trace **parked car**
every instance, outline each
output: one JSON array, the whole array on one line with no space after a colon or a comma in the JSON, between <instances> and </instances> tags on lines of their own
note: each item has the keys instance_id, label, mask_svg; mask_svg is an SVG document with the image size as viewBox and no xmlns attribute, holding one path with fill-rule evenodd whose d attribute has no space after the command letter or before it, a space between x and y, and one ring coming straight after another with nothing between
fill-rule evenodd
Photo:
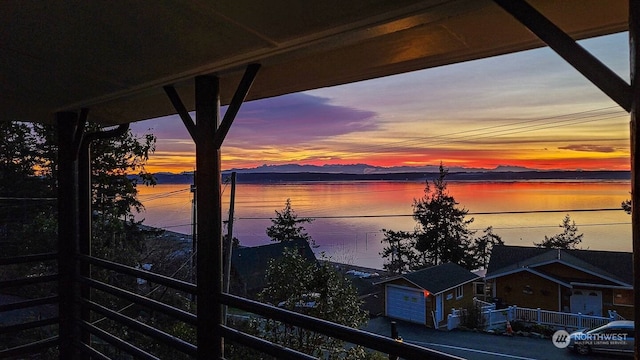
<instances>
[{"instance_id":1,"label":"parked car","mask_svg":"<svg viewBox=\"0 0 640 360\"><path fill-rule=\"evenodd\" d=\"M592 329L587 329L574 332L569 335L569 343L568 348L574 350L580 354L586 355L590 353L629 354L633 354L634 350L634 321L620 320L622 321L614 321L599 327Z\"/></svg>"}]
</instances>

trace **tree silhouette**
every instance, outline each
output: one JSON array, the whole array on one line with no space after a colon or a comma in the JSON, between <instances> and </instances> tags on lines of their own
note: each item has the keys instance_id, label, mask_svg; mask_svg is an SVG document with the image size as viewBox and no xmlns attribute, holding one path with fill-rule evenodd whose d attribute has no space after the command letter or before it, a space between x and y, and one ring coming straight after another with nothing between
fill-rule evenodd
<instances>
[{"instance_id":1,"label":"tree silhouette","mask_svg":"<svg viewBox=\"0 0 640 360\"><path fill-rule=\"evenodd\" d=\"M290 199L286 199L285 208L280 212L276 210L276 217L271 219L272 225L266 229L266 233L272 241L281 242L287 242L292 240L303 239L307 241L311 246L315 246L315 242L312 238L300 224L306 223L310 223L315 219L309 218L299 218L292 208Z\"/></svg>"},{"instance_id":2,"label":"tree silhouette","mask_svg":"<svg viewBox=\"0 0 640 360\"><path fill-rule=\"evenodd\" d=\"M458 207L458 202L448 193L446 178L448 171L440 164L438 179L434 180L432 186L427 180L423 198L413 200L414 218L418 223L416 231L416 250L422 255L419 259L421 267L451 262L467 267L473 267L473 264L469 264L469 250L474 232L468 229L468 225L473 222L473 218L465 220L468 210Z\"/></svg>"},{"instance_id":3,"label":"tree silhouette","mask_svg":"<svg viewBox=\"0 0 640 360\"><path fill-rule=\"evenodd\" d=\"M258 296L261 300L283 308L354 328L358 328L366 323L367 313L361 307L362 302L352 284L327 261L311 261L305 258L295 249L286 248L281 259L271 259L266 276L267 284ZM346 347L343 341L298 327L288 326L274 320L260 320L253 323L255 332L262 338L320 358L341 359L364 359L366 354L360 347Z\"/></svg>"},{"instance_id":4,"label":"tree silhouette","mask_svg":"<svg viewBox=\"0 0 640 360\"><path fill-rule=\"evenodd\" d=\"M472 248L474 232L467 227L473 222L473 218L465 219L468 210L458 207L458 202L448 193L446 178L448 172L440 163L439 176L431 184L427 179L423 198L413 200L413 216L417 223L415 231L411 232L384 230L385 238L381 241L388 244L380 254L385 258L391 260L383 265L388 270L397 273L401 273L449 262L453 262L471 270L477 268L478 264L475 253Z\"/></svg>"},{"instance_id":5,"label":"tree silhouette","mask_svg":"<svg viewBox=\"0 0 640 360\"><path fill-rule=\"evenodd\" d=\"M504 245L504 242L501 237L493 233L493 227L489 226L483 231L484 235L475 239L471 248L472 257L474 258L478 267L486 269L488 265L491 255L491 251L495 245Z\"/></svg>"},{"instance_id":6,"label":"tree silhouette","mask_svg":"<svg viewBox=\"0 0 640 360\"><path fill-rule=\"evenodd\" d=\"M395 231L383 229L384 236L383 243L387 242L389 246L385 246L380 254L384 258L390 261L383 263L383 268L391 273L400 274L406 273L412 270L417 262L416 260L419 255L415 248L415 233L403 231Z\"/></svg>"},{"instance_id":7,"label":"tree silhouette","mask_svg":"<svg viewBox=\"0 0 640 360\"><path fill-rule=\"evenodd\" d=\"M535 246L544 248L563 249L576 249L578 244L582 241L583 235L582 233L578 234L578 230L574 220L572 222L568 213L563 220L559 227L563 228L563 232L550 237L545 236L545 240L540 243L534 243Z\"/></svg>"}]
</instances>

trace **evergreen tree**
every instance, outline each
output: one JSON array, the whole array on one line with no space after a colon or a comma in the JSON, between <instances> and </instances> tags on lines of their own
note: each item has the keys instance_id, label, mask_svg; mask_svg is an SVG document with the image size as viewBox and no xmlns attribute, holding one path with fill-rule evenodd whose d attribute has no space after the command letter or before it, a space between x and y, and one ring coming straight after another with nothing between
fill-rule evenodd
<instances>
[{"instance_id":1,"label":"evergreen tree","mask_svg":"<svg viewBox=\"0 0 640 360\"><path fill-rule=\"evenodd\" d=\"M630 199L624 200L621 204L622 209L628 214L631 215L632 211L632 203Z\"/></svg>"},{"instance_id":2,"label":"evergreen tree","mask_svg":"<svg viewBox=\"0 0 640 360\"><path fill-rule=\"evenodd\" d=\"M473 244L470 250L472 258L476 263L477 267L480 268L487 269L490 258L492 248L497 245L504 245L504 242L501 237L493 233L493 227L489 225L483 232L484 234L480 237L474 239Z\"/></svg>"},{"instance_id":3,"label":"evergreen tree","mask_svg":"<svg viewBox=\"0 0 640 360\"><path fill-rule=\"evenodd\" d=\"M384 239L381 241L388 244L380 254L383 258L388 260L383 265L384 269L392 273L399 274L407 273L414 269L417 262L416 261L420 254L416 250L415 246L416 238L415 233L403 231L395 231L383 229Z\"/></svg>"},{"instance_id":4,"label":"evergreen tree","mask_svg":"<svg viewBox=\"0 0 640 360\"><path fill-rule=\"evenodd\" d=\"M14 201L10 206L0 206L3 215L0 221L0 234L8 256L22 255L55 251L57 244L57 208L55 198L57 194L55 186L57 178L57 144L55 128L40 124L25 124L14 122L1 122L0 127L0 191L3 201ZM136 186L140 181L150 183L151 178L144 170L144 164L155 147L155 138L152 134L139 139L129 131L125 136L95 141L91 147L92 171L92 203L93 225L91 242L93 255L133 266L139 266L145 234L133 219L133 211L142 210L142 204L138 201ZM131 291L138 290L135 278L116 275L104 270L93 269L92 277ZM14 274L3 270L3 279L24 277L55 273L55 263L47 263L19 267ZM38 286L33 292L28 286L17 289L20 297L37 297L55 294L55 284ZM111 308L120 308L131 303L101 293L93 300ZM125 339L125 333L121 326L112 327L109 322L100 322L101 326ZM24 211L29 214L15 219L15 215ZM97 126L90 126L87 131L98 131ZM128 177L133 172L141 176L135 178ZM129 314L138 309L130 308Z\"/></svg>"},{"instance_id":5,"label":"evergreen tree","mask_svg":"<svg viewBox=\"0 0 640 360\"><path fill-rule=\"evenodd\" d=\"M366 322L367 314L360 307L362 303L354 287L326 261L318 262L306 260L296 249L286 249L281 258L270 262L266 276L267 284L259 296L262 300L277 306L354 328L358 328ZM365 359L365 353L358 347L346 349L343 341L301 328L288 326L273 320L265 320L255 323L254 330L261 338L319 357L335 359Z\"/></svg>"},{"instance_id":6,"label":"evergreen tree","mask_svg":"<svg viewBox=\"0 0 640 360\"><path fill-rule=\"evenodd\" d=\"M16 122L0 122L0 240L3 244L3 249L8 256L49 252L55 245L56 221L50 215L55 212L56 206L53 186L54 182L41 175L45 172L46 162L42 155L41 146L42 141L31 124ZM47 229L47 233L41 234L37 229Z\"/></svg>"},{"instance_id":7,"label":"evergreen tree","mask_svg":"<svg viewBox=\"0 0 640 360\"><path fill-rule=\"evenodd\" d=\"M144 166L150 155L155 149L156 136L149 134L138 138L129 131L125 135L96 141L91 146L92 211L94 215L93 222L92 250L95 255L125 264L135 266L139 265L138 255L144 250L144 243L147 233L140 230L139 225L143 222L134 220L135 212L142 212L143 206L137 196L137 187L139 183L150 185L156 184L153 177L144 170ZM92 127L90 131L96 131L96 127Z\"/></svg>"},{"instance_id":8,"label":"evergreen tree","mask_svg":"<svg viewBox=\"0 0 640 360\"><path fill-rule=\"evenodd\" d=\"M578 234L578 230L574 220L572 222L568 213L559 226L563 229L563 232L550 237L545 236L545 240L540 243L534 243L535 246L543 248L564 249L576 249L578 244L582 241L583 235L582 233Z\"/></svg>"},{"instance_id":9,"label":"evergreen tree","mask_svg":"<svg viewBox=\"0 0 640 360\"><path fill-rule=\"evenodd\" d=\"M416 232L416 250L421 254L417 267L421 268L451 262L470 268L474 265L469 263L469 250L474 232L467 227L473 222L473 218L466 220L465 217L469 210L458 208L458 203L448 192L445 178L448 172L440 163L439 177L433 181L433 186L427 180L423 197L419 199L414 199L413 208L413 217L419 223Z\"/></svg>"},{"instance_id":10,"label":"evergreen tree","mask_svg":"<svg viewBox=\"0 0 640 360\"><path fill-rule=\"evenodd\" d=\"M276 210L276 217L271 219L272 225L266 229L266 233L272 241L283 242L299 239L305 239L311 246L315 246L315 242L305 229L301 224L306 223L310 223L315 219L309 218L299 218L292 208L290 199L286 199L285 208L280 212Z\"/></svg>"},{"instance_id":11,"label":"evergreen tree","mask_svg":"<svg viewBox=\"0 0 640 360\"><path fill-rule=\"evenodd\" d=\"M386 270L399 274L449 262L458 264L470 270L486 265L492 245L503 242L498 235L494 235L491 226L485 230L485 235L477 239L473 239L474 232L467 227L475 220L465 218L469 210L458 207L458 202L448 193L446 178L448 172L440 163L439 176L431 184L427 179L423 198L413 200L413 216L417 223L414 232L382 230L385 236L382 242L387 244L380 255L387 260L383 266Z\"/></svg>"}]
</instances>

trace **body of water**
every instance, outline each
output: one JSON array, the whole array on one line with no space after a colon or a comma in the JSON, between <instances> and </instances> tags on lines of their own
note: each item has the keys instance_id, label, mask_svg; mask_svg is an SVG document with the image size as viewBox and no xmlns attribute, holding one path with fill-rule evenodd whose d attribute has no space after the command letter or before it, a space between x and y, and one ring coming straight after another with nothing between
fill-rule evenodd
<instances>
[{"instance_id":1,"label":"body of water","mask_svg":"<svg viewBox=\"0 0 640 360\"><path fill-rule=\"evenodd\" d=\"M417 223L411 216L413 199L423 197L425 184L421 182L341 182L266 184L238 184L236 188L234 234L244 246L256 246L270 243L265 231L277 211L284 209L286 199L291 199L292 207L299 217L315 218L314 222L303 225L319 246L314 250L319 254L323 252L333 260L382 269L383 260L379 255L382 249L382 229L412 231ZM580 247L601 250L631 251L631 217L620 209L622 201L630 198L630 182L519 181L515 182L448 182L449 191L474 221L470 226L479 236L486 227L493 226L494 230L508 245L530 246L562 231L560 224L568 213L584 237ZM146 219L144 224L191 235L192 227L192 195L189 184L166 184L153 187L140 187L140 199L147 209L137 217ZM226 185L223 194L223 209L229 209L230 185ZM228 210L224 210L224 218L228 217Z\"/></svg>"}]
</instances>

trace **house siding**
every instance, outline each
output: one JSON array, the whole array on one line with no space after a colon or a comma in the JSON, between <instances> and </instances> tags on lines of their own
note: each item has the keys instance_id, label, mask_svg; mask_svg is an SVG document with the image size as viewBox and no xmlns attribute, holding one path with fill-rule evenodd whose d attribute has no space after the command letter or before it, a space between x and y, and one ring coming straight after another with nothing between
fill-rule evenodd
<instances>
[{"instance_id":1,"label":"house siding","mask_svg":"<svg viewBox=\"0 0 640 360\"><path fill-rule=\"evenodd\" d=\"M468 283L463 285L463 295L460 299L456 298L456 288L443 292L443 299L445 316L450 313L452 309L469 308L473 303L473 299L474 295L473 290L473 283ZM447 299L451 294L451 299L447 301Z\"/></svg>"},{"instance_id":2,"label":"house siding","mask_svg":"<svg viewBox=\"0 0 640 360\"><path fill-rule=\"evenodd\" d=\"M593 275L572 267L559 263L554 263L535 267L535 271L540 271L561 279L571 279L571 281L590 282L601 282L602 280L600 277Z\"/></svg>"},{"instance_id":3,"label":"house siding","mask_svg":"<svg viewBox=\"0 0 640 360\"><path fill-rule=\"evenodd\" d=\"M626 302L633 304L633 290L602 289L601 288L603 296L603 316L607 316L609 310L615 311L621 316L628 320L632 320L634 316L634 309L633 305L621 304L616 304L614 297L616 293L620 293L628 298Z\"/></svg>"},{"instance_id":4,"label":"house siding","mask_svg":"<svg viewBox=\"0 0 640 360\"><path fill-rule=\"evenodd\" d=\"M570 312L572 290L556 283L527 272L521 272L497 278L492 280L492 285L495 289L496 297L500 298L504 304L530 308L539 308L547 310ZM624 301L620 300L619 302L633 303L633 290L621 290L606 288L575 287L574 290L596 290L602 292L602 316L608 316L609 310L615 311L621 316L626 319L633 319L634 313L634 309L632 305L616 303L614 297L616 292L621 292L624 297ZM530 289L532 293L530 294L524 291ZM529 284L529 288L525 287ZM510 291L506 290L510 287Z\"/></svg>"},{"instance_id":5,"label":"house siding","mask_svg":"<svg viewBox=\"0 0 640 360\"><path fill-rule=\"evenodd\" d=\"M558 289L559 285L552 281L524 271L497 278L493 280L496 295L505 305L516 305L521 307L536 308L558 311L562 310L559 306Z\"/></svg>"},{"instance_id":6,"label":"house siding","mask_svg":"<svg viewBox=\"0 0 640 360\"><path fill-rule=\"evenodd\" d=\"M445 324L447 320L447 315L450 314L452 309L467 308L473 304L473 281L463 285L463 296L460 298L456 298L456 287L442 293L443 299L443 321L441 321L439 325ZM426 316L426 320L425 325L429 327L434 327L434 315L436 312L436 299L434 294L430 294L425 300ZM390 284L422 290L424 290L412 283L403 279L398 279L389 282L388 284ZM447 300L447 295L451 295L451 299ZM386 304L386 295L385 298L385 309L388 304Z\"/></svg>"}]
</instances>

